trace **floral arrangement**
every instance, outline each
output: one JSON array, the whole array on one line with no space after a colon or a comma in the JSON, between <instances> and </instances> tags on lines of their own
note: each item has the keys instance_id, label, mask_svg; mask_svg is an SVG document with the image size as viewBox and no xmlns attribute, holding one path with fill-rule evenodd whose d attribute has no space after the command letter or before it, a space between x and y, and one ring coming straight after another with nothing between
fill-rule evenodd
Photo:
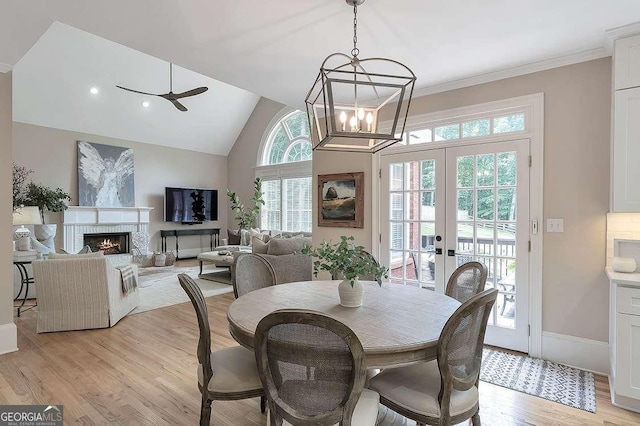
<instances>
[{"instance_id":1,"label":"floral arrangement","mask_svg":"<svg viewBox=\"0 0 640 426\"><path fill-rule=\"evenodd\" d=\"M354 237L341 236L341 241L338 243L334 243L323 241L318 249L307 246L302 249L302 253L319 259L313 262L314 276L317 276L320 271L329 271L334 277L340 274L354 286L355 279L359 277L369 276L373 277L381 286L383 277L388 279L388 269L380 264L361 246L355 245Z\"/></svg>"}]
</instances>

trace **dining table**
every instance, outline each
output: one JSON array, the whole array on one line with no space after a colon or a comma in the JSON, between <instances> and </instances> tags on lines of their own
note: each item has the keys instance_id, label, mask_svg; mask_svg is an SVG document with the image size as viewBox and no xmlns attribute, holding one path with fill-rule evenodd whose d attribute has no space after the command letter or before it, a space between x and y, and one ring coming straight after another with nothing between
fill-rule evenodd
<instances>
[{"instance_id":1,"label":"dining table","mask_svg":"<svg viewBox=\"0 0 640 426\"><path fill-rule=\"evenodd\" d=\"M438 339L446 322L460 305L457 300L427 289L384 282L381 287L374 281L363 281L364 289L363 305L359 307L344 307L339 304L338 288L339 280L318 280L275 285L250 292L236 299L230 306L227 312L230 333L237 342L248 349L253 349L255 331L260 320L272 312L282 309L295 309L316 311L335 318L351 328L362 344L367 368L382 368L404 365L436 358Z\"/></svg>"}]
</instances>

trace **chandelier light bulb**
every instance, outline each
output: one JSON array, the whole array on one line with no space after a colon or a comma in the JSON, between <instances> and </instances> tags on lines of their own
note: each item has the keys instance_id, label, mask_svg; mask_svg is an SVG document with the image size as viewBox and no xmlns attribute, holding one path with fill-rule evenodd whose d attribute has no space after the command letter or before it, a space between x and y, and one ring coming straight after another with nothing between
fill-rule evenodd
<instances>
[{"instance_id":1,"label":"chandelier light bulb","mask_svg":"<svg viewBox=\"0 0 640 426\"><path fill-rule=\"evenodd\" d=\"M367 127L367 131L370 132L372 131L373 115L371 112L369 112L366 117Z\"/></svg>"},{"instance_id":2,"label":"chandelier light bulb","mask_svg":"<svg viewBox=\"0 0 640 426\"><path fill-rule=\"evenodd\" d=\"M342 124L342 130L344 133L346 127L347 115L345 111L342 111L339 116L340 121Z\"/></svg>"},{"instance_id":3,"label":"chandelier light bulb","mask_svg":"<svg viewBox=\"0 0 640 426\"><path fill-rule=\"evenodd\" d=\"M365 115L364 109L360 108L358 111L358 119L360 120L364 119Z\"/></svg>"},{"instance_id":4,"label":"chandelier light bulb","mask_svg":"<svg viewBox=\"0 0 640 426\"><path fill-rule=\"evenodd\" d=\"M355 115L351 117L350 121L351 131L356 131L357 119Z\"/></svg>"}]
</instances>

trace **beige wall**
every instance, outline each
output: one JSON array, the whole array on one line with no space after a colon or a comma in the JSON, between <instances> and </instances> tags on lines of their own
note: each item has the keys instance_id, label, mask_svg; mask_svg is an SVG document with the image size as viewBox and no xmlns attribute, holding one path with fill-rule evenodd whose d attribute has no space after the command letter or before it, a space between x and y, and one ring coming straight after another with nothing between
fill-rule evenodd
<instances>
[{"instance_id":1,"label":"beige wall","mask_svg":"<svg viewBox=\"0 0 640 426\"><path fill-rule=\"evenodd\" d=\"M13 123L13 158L15 162L33 170L32 180L53 187L61 187L72 195L72 205L77 205L78 182L77 177L77 141L81 140L91 142L133 148L134 154L136 206L152 207L150 229L152 238L151 250L160 250L159 230L164 229L225 228L227 221L227 202L224 192L227 185L227 172L226 157L141 143L20 123ZM164 222L164 190L165 186L213 188L218 190L219 204L219 220L198 225L186 225ZM208 247L209 237L185 237L180 239L180 249ZM48 215L47 222L61 224L62 213ZM62 246L62 233L60 229L56 238L56 246ZM167 248L172 248L174 239L170 237Z\"/></svg>"},{"instance_id":2,"label":"beige wall","mask_svg":"<svg viewBox=\"0 0 640 426\"><path fill-rule=\"evenodd\" d=\"M269 99L262 97L257 104L230 152L227 158L228 175L228 187L237 193L243 203L248 202L253 193L253 184L255 177L255 169L261 141L265 131L270 128L271 121L285 106ZM237 229L238 226L233 213L229 209L228 214L228 229ZM225 229L223 233L227 234Z\"/></svg>"},{"instance_id":3,"label":"beige wall","mask_svg":"<svg viewBox=\"0 0 640 426\"><path fill-rule=\"evenodd\" d=\"M15 330L12 337L2 332L11 328L16 329L12 326L13 320L13 276L12 253L12 201L11 176L12 164L11 160L12 144L12 77L11 73L4 74L0 72L0 150L2 154L0 158L0 199L4 200L0 205L0 264L0 338L6 341L0 342L0 352L16 347L15 336ZM14 340L9 342L4 339Z\"/></svg>"},{"instance_id":4,"label":"beige wall","mask_svg":"<svg viewBox=\"0 0 640 426\"><path fill-rule=\"evenodd\" d=\"M544 169L544 218L564 218L564 233L544 233L543 274L543 330L563 334L602 341L608 341L608 283L604 273L606 242L606 214L609 208L609 182L611 91L611 58L597 60L419 98L412 103L411 114L421 114L541 92L545 94Z\"/></svg>"},{"instance_id":5,"label":"beige wall","mask_svg":"<svg viewBox=\"0 0 640 426\"><path fill-rule=\"evenodd\" d=\"M564 233L544 233L543 284L543 331L563 334L601 341L608 341L608 286L604 273L606 244L605 235L605 216L609 207L609 169L611 82L611 58L606 58L414 99L411 110L412 115L422 114L542 92L545 96L544 218L564 218ZM365 184L365 227L361 230L317 227L315 191L314 196L314 244L349 233L354 235L359 243L369 248L371 244L371 210L379 207L370 205L372 156L360 154L336 154L315 152L313 163L314 185L318 174L364 171L366 175ZM267 100L262 100L244 130L252 129L240 143L246 144L230 164L229 180L237 183L229 184L241 193L250 195L252 174L241 176L254 166L260 137L273 116L279 111L279 107L266 108Z\"/></svg>"}]
</instances>

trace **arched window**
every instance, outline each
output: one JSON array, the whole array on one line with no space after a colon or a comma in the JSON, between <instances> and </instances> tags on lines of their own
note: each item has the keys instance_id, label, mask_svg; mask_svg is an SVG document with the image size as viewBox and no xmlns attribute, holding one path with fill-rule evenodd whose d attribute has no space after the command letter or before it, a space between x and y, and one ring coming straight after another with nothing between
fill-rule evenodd
<instances>
[{"instance_id":1,"label":"arched window","mask_svg":"<svg viewBox=\"0 0 640 426\"><path fill-rule=\"evenodd\" d=\"M310 232L312 221L311 217L312 187L311 171L312 149L308 121L305 113L300 111L291 111L284 114L267 129L263 138L263 143L256 170L256 176L263 178L263 193L265 204L261 210L261 229L292 231L303 231Z\"/></svg>"},{"instance_id":2,"label":"arched window","mask_svg":"<svg viewBox=\"0 0 640 426\"><path fill-rule=\"evenodd\" d=\"M311 160L312 156L312 148L310 140L309 127L306 114L300 111L294 111L286 115L271 128L263 152L261 166Z\"/></svg>"}]
</instances>

